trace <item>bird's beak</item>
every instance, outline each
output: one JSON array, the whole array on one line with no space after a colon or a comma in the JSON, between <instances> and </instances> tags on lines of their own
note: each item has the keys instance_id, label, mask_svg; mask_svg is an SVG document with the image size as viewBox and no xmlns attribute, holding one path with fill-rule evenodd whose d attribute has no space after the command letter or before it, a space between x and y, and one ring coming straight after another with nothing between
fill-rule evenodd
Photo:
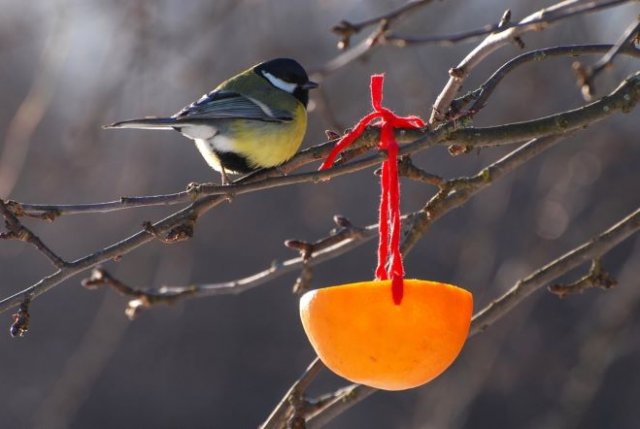
<instances>
[{"instance_id":1,"label":"bird's beak","mask_svg":"<svg viewBox=\"0 0 640 429\"><path fill-rule=\"evenodd\" d=\"M305 90L308 90L317 88L319 85L316 83L312 81L307 81L307 82L301 85L301 88Z\"/></svg>"}]
</instances>

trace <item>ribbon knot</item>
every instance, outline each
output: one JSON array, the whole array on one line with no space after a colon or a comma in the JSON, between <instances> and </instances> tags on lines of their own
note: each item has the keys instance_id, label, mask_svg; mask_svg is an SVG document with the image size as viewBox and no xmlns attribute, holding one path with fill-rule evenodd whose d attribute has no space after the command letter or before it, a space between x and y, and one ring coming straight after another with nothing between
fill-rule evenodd
<instances>
[{"instance_id":1,"label":"ribbon knot","mask_svg":"<svg viewBox=\"0 0 640 429\"><path fill-rule=\"evenodd\" d=\"M381 194L379 209L379 240L377 256L378 261L375 273L377 279L382 280L392 279L392 296L394 304L400 304L403 296L403 288L404 270L402 256L400 252L400 233L401 227L399 201L400 197L400 189L397 166L398 146L394 132L394 128L420 128L425 126L424 121L416 116L400 117L392 111L382 106L384 75L380 74L371 76L370 88L373 111L362 118L351 131L343 136L334 147L321 166L320 170L330 168L334 163L338 155L356 140L369 124L380 128L380 137L378 148L387 152L388 157L382 164L382 173L380 179Z\"/></svg>"}]
</instances>

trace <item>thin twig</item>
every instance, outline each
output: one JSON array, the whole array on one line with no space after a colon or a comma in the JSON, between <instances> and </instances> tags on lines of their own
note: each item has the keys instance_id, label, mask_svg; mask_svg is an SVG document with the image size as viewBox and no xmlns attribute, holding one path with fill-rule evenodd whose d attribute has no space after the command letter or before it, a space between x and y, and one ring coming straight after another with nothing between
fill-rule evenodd
<instances>
[{"instance_id":1,"label":"thin twig","mask_svg":"<svg viewBox=\"0 0 640 429\"><path fill-rule=\"evenodd\" d=\"M400 142L412 141L400 149L399 155L409 155L436 145L462 144L473 148L498 146L521 142L532 138L570 132L604 119L616 112L629 112L640 99L640 72L630 76L608 96L579 108L533 120L490 127L461 127L455 122L430 130L423 131L413 130L397 130L397 137ZM263 170L238 180L232 184L223 186L208 184L193 185L189 190L173 194L142 197L130 197L120 202L113 202L82 205L38 205L18 203L13 202L11 206L16 215L29 215L42 218L45 213L53 213L57 216L64 214L107 212L117 209L146 206L174 204L191 200L195 197L220 195L226 199L234 196L266 189L302 183L316 183L365 169L376 165L386 158L385 154L380 152L357 161L339 165L331 169L281 176L301 166L319 160L330 151L332 144L325 143L302 153L277 169ZM363 135L359 145L365 145L377 140L378 129L372 126Z\"/></svg>"},{"instance_id":2,"label":"thin twig","mask_svg":"<svg viewBox=\"0 0 640 429\"><path fill-rule=\"evenodd\" d=\"M592 79L594 77L611 64L613 60L625 47L630 45L631 41L637 36L638 31L640 31L640 16L636 18L636 22L631 24L625 31L611 49L597 62L592 67L591 74Z\"/></svg>"},{"instance_id":3,"label":"thin twig","mask_svg":"<svg viewBox=\"0 0 640 429\"><path fill-rule=\"evenodd\" d=\"M617 281L605 270L603 268L599 259L594 259L588 273L584 276L576 281L569 284L554 284L547 287L548 290L560 298L564 298L572 294L581 293L585 290L595 288L609 289L617 285Z\"/></svg>"},{"instance_id":4,"label":"thin twig","mask_svg":"<svg viewBox=\"0 0 640 429\"><path fill-rule=\"evenodd\" d=\"M588 12L594 12L601 9L618 5L629 1L626 0L617 2L609 2L602 4L571 10L551 16L544 16L524 22L512 23L507 20L501 19L495 23L486 25L477 29L456 33L444 35L426 36L404 35L393 32L388 32L380 42L382 44L389 44L400 47L405 47L414 45L433 44L438 44L447 46L466 41L471 41L498 31L503 31L509 29L535 25L549 24L564 19L570 18L576 15Z\"/></svg>"},{"instance_id":5,"label":"thin twig","mask_svg":"<svg viewBox=\"0 0 640 429\"><path fill-rule=\"evenodd\" d=\"M48 220L52 220L62 215L70 215L96 213L107 213L124 209L166 205L192 203L205 194L201 192L202 185L191 183L185 191L159 195L122 197L118 200L98 203L58 205L50 204L31 204L8 201L7 204L16 216L25 216ZM247 176L237 179L233 184L245 184L286 175L310 163L319 161L325 158L338 139L330 141L319 144L299 152L296 156L284 164L276 168L260 170ZM377 142L379 130L375 127L369 127L355 143L353 147L374 147ZM400 143L406 143L414 141L425 134L413 129L409 130L397 129L396 137ZM219 194L231 198L235 193L232 188L210 185L209 190L216 190L208 195Z\"/></svg>"},{"instance_id":6,"label":"thin twig","mask_svg":"<svg viewBox=\"0 0 640 429\"><path fill-rule=\"evenodd\" d=\"M402 249L405 253L418 242L426 232L431 222L437 215L437 211L433 208L456 207L467 201L467 193L475 193L489 185L491 181L496 179L540 153L558 141L559 135L549 135L543 138L538 138L531 141L517 150L485 169L474 178L467 182L467 189L461 189L457 186L452 188L446 186L428 202L420 213L413 217L413 224L403 242ZM469 143L473 141L473 133L468 133ZM435 205L441 199L447 203ZM554 120L551 116L541 121ZM637 89L640 97L640 84ZM499 140L499 136L495 136L495 141ZM466 134L468 131L458 130ZM571 132L578 129L574 127ZM640 72L635 75L640 76Z\"/></svg>"},{"instance_id":7,"label":"thin twig","mask_svg":"<svg viewBox=\"0 0 640 429\"><path fill-rule=\"evenodd\" d=\"M521 54L505 63L478 88L460 97L452 102L452 111L455 115L460 116L459 112L465 104L473 101L465 115L474 115L484 108L489 98L502 80L506 76L519 66L529 63L542 61L559 56L573 56L589 54L596 54L609 51L613 46L609 44L595 44L593 45L573 45L553 47L534 50ZM627 45L620 53L640 58L640 51Z\"/></svg>"},{"instance_id":8,"label":"thin twig","mask_svg":"<svg viewBox=\"0 0 640 429\"><path fill-rule=\"evenodd\" d=\"M603 119L617 111L628 112L633 108L640 98L640 71L628 78L608 96L581 108L531 121L495 127L452 129L443 126L426 134L428 135L400 148L400 155L407 155L424 149L436 143L456 141L479 146L492 146L520 141L534 137L568 133ZM311 181L316 182L324 178L333 177L376 165L386 157L380 153L371 157L321 172L306 173L272 179L264 179L263 183L249 183L245 185L230 185L224 190L211 186L208 191L213 195L204 196L185 208L153 224L154 230L158 232L169 232L187 222L189 223L214 207L226 201L228 193L238 194L267 188ZM123 240L68 264L68 266L25 289L0 301L0 313L19 304L26 293L35 298L66 279L111 259L118 258L155 238L148 231L142 230ZM242 180L249 182L263 177L259 174ZM225 195L214 195L220 193Z\"/></svg>"},{"instance_id":9,"label":"thin twig","mask_svg":"<svg viewBox=\"0 0 640 429\"><path fill-rule=\"evenodd\" d=\"M632 42L640 30L640 16L638 16L633 24L628 26L618 40L608 51L604 56L593 65L585 68L581 63L577 62L572 65L577 75L578 81L578 85L581 89L584 99L589 101L593 98L594 92L594 83L595 79L603 70L611 65L615 57L621 53L626 49L631 49L637 52L637 49L633 48Z\"/></svg>"},{"instance_id":10,"label":"thin twig","mask_svg":"<svg viewBox=\"0 0 640 429\"><path fill-rule=\"evenodd\" d=\"M310 416L307 422L307 429L317 429L323 427L336 417L377 391L377 389L363 385L353 384L342 388L329 395L332 399L314 414Z\"/></svg>"},{"instance_id":11,"label":"thin twig","mask_svg":"<svg viewBox=\"0 0 640 429\"><path fill-rule=\"evenodd\" d=\"M269 416L259 427L259 429L278 429L284 426L291 416L297 403L302 402L304 393L310 384L324 366L317 356L307 368L300 378L295 381Z\"/></svg>"},{"instance_id":12,"label":"thin twig","mask_svg":"<svg viewBox=\"0 0 640 429\"><path fill-rule=\"evenodd\" d=\"M483 331L505 315L531 294L557 278L586 262L600 257L629 237L640 230L640 207L596 237L551 262L518 282L508 291L474 315L470 335L471 336Z\"/></svg>"},{"instance_id":13,"label":"thin twig","mask_svg":"<svg viewBox=\"0 0 640 429\"><path fill-rule=\"evenodd\" d=\"M504 30L493 33L486 38L474 49L455 67L449 71L449 80L437 98L432 110L429 122L431 124L439 123L445 120L450 104L457 95L466 78L474 68L494 51L513 42L526 32L533 31L538 31L545 28L547 24L572 16L583 13L592 12L606 8L615 6L628 2L621 0L607 0L601 1L595 0L586 2L579 0L567 0L555 5L540 10L520 20L516 26L505 26Z\"/></svg>"},{"instance_id":14,"label":"thin twig","mask_svg":"<svg viewBox=\"0 0 640 429\"><path fill-rule=\"evenodd\" d=\"M414 11L419 8L431 3L432 0L411 0L403 5L389 12L383 14L360 22L354 23L344 20L332 28L332 32L340 36L340 40L338 45L339 49L345 49L349 47L351 36L358 33L365 28L382 23L388 25L402 16Z\"/></svg>"},{"instance_id":15,"label":"thin twig","mask_svg":"<svg viewBox=\"0 0 640 429\"><path fill-rule=\"evenodd\" d=\"M179 291L164 293L158 293L151 291L143 291L129 286L114 277L105 270L100 268L97 268L92 271L90 278L82 280L82 286L89 289L95 289L103 285L110 287L122 295L136 298L130 301L125 313L132 321L144 309L157 304L171 305L180 299L194 294L194 289L185 288Z\"/></svg>"},{"instance_id":16,"label":"thin twig","mask_svg":"<svg viewBox=\"0 0 640 429\"><path fill-rule=\"evenodd\" d=\"M379 27L373 31L363 40L353 47L341 53L321 66L311 71L315 79L321 81L324 77L370 53L376 47L386 45L401 47L432 43L436 44L447 45L473 39L493 33L498 30L501 32L509 30L523 33L527 31L543 29L547 24L572 17L581 14L593 12L630 2L633 0L623 0L595 1L583 2L579 0L572 0L570 5L564 6L566 2L560 3L556 6L562 6L561 10L550 13L555 6L533 13L530 20L524 19L517 23L505 22L501 21L472 31L447 35L418 37L401 35L389 32L389 24L382 20L385 25Z\"/></svg>"},{"instance_id":17,"label":"thin twig","mask_svg":"<svg viewBox=\"0 0 640 429\"><path fill-rule=\"evenodd\" d=\"M181 286L163 286L159 288L149 288L143 289L131 287L116 279L102 269L94 269L90 278L81 283L86 287L91 288L104 284L110 286L123 295L132 296L136 298L129 302L125 313L131 318L138 315L142 310L157 304L172 304L179 300L224 295L236 295L261 285L290 272L306 268L310 269L315 265L336 257L374 238L377 228L376 224L363 228L357 228L350 224L347 226L343 226L326 237L313 243L308 243L297 240L288 240L289 247L302 249L300 257L290 259L283 261L275 261L266 269L246 277L226 282ZM336 221L343 222L344 218L337 216Z\"/></svg>"},{"instance_id":18,"label":"thin twig","mask_svg":"<svg viewBox=\"0 0 640 429\"><path fill-rule=\"evenodd\" d=\"M349 222L345 228L345 221L341 216L333 219L341 228L333 234L312 243L299 240L287 240L287 245L301 252L300 257L280 262L276 261L267 269L243 278L227 282L210 284L166 287L148 290L153 294L173 294L189 291L183 298L198 298L216 295L231 294L239 294L288 273L307 266L311 267L327 260L332 259L374 238L378 225L374 224L361 228L354 228ZM408 221L404 222L407 232L404 237L402 250L406 256L426 231L428 226L455 208L459 207L479 192L526 163L539 154L561 141L560 136L532 141L524 145L470 177L455 178L439 183L441 191L428 201L423 209L405 216ZM138 289L136 293L144 293Z\"/></svg>"},{"instance_id":19,"label":"thin twig","mask_svg":"<svg viewBox=\"0 0 640 429\"><path fill-rule=\"evenodd\" d=\"M69 264L55 253L36 235L29 229L23 225L13 213L2 199L0 199L0 212L5 220L5 225L8 230L8 233L0 233L0 239L13 239L26 242L37 248L42 254L46 256L55 267L60 268L64 268Z\"/></svg>"},{"instance_id":20,"label":"thin twig","mask_svg":"<svg viewBox=\"0 0 640 429\"><path fill-rule=\"evenodd\" d=\"M430 199L420 211L411 216L411 223L401 245L401 250L405 255L413 248L426 233L430 225L444 214L464 204L469 198L488 187L496 181L523 165L544 151L561 141L561 136L552 136L544 138L535 139L525 144L482 170L474 176L467 178L448 180L440 185L440 192Z\"/></svg>"},{"instance_id":21,"label":"thin twig","mask_svg":"<svg viewBox=\"0 0 640 429\"><path fill-rule=\"evenodd\" d=\"M398 174L402 177L406 177L410 179L435 186L441 187L446 182L443 178L434 174L429 173L415 166L409 156L400 158L398 165Z\"/></svg>"}]
</instances>

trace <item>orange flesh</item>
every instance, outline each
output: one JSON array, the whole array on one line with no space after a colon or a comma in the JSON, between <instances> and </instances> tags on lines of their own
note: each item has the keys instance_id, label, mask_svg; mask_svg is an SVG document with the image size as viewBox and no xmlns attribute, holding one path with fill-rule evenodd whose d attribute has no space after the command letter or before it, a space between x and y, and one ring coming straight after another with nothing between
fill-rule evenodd
<instances>
[{"instance_id":1,"label":"orange flesh","mask_svg":"<svg viewBox=\"0 0 640 429\"><path fill-rule=\"evenodd\" d=\"M314 349L326 366L339 375L351 381L386 390L400 390L414 387L424 384L441 374L458 356L467 337L472 313L473 300L470 292L452 285L424 280L404 279L404 297L398 306L391 300L390 281L374 281L348 284L310 291L304 294L300 302L300 313L304 329Z\"/></svg>"}]
</instances>

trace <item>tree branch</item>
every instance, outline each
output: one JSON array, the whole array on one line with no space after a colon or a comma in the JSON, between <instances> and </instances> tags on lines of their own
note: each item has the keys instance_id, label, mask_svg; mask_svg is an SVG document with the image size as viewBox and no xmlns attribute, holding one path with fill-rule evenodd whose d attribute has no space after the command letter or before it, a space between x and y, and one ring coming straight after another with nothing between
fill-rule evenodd
<instances>
[{"instance_id":1,"label":"tree branch","mask_svg":"<svg viewBox=\"0 0 640 429\"><path fill-rule=\"evenodd\" d=\"M608 96L579 108L533 120L483 128L462 127L454 121L432 130L397 130L397 138L401 143L412 142L401 147L399 155L409 155L437 145L461 144L470 147L489 147L511 144L534 138L571 132L606 118L616 112L630 112L640 100L640 71L629 77ZM187 191L155 196L125 197L119 201L81 205L40 205L11 202L11 208L16 216L29 216L41 218L49 218L67 214L92 213L103 213L126 208L184 203L198 197L219 195L225 200L242 194L301 183L316 183L375 166L385 159L386 154L379 152L371 156L326 170L281 176L306 164L320 160L328 154L335 142L332 141L307 149L279 168L260 171L237 180L230 185L194 184ZM378 127L369 127L355 147L372 145L378 140ZM195 205L202 206L209 203L196 201ZM567 48L567 54L578 47Z\"/></svg>"},{"instance_id":2,"label":"tree branch","mask_svg":"<svg viewBox=\"0 0 640 429\"><path fill-rule=\"evenodd\" d=\"M386 26L390 24L404 15L414 11L419 8L431 3L432 0L410 0L404 5L384 14L356 23L345 20L343 20L332 28L332 32L340 36L340 40L338 44L339 49L345 49L349 47L351 36L358 33L365 28L374 25L383 23Z\"/></svg>"},{"instance_id":3,"label":"tree branch","mask_svg":"<svg viewBox=\"0 0 640 429\"><path fill-rule=\"evenodd\" d=\"M546 265L518 282L507 292L474 315L470 335L472 336L483 331L505 315L531 294L557 278L588 261L599 258L626 239L640 230L640 207L596 237Z\"/></svg>"},{"instance_id":4,"label":"tree branch","mask_svg":"<svg viewBox=\"0 0 640 429\"><path fill-rule=\"evenodd\" d=\"M562 136L551 136L546 138L534 139L485 168L473 177L453 179L445 182L440 186L440 191L429 200L421 210L410 216L411 222L401 245L401 251L406 255L426 233L433 222L451 210L461 206L473 196L488 187L507 174L513 171L544 151L553 146L562 140Z\"/></svg>"},{"instance_id":5,"label":"tree branch","mask_svg":"<svg viewBox=\"0 0 640 429\"><path fill-rule=\"evenodd\" d=\"M531 62L538 62L559 56L573 56L589 54L595 54L607 52L615 46L607 44L596 44L592 45L574 45L553 47L535 50L524 53L510 60L502 66L488 79L478 88L452 101L451 106L451 112L458 117L463 106L473 100L473 104L469 108L465 115L475 115L486 106L487 101L504 77L518 67ZM630 46L627 46L621 49L620 53L632 56L636 58L640 58L640 51Z\"/></svg>"},{"instance_id":6,"label":"tree branch","mask_svg":"<svg viewBox=\"0 0 640 429\"><path fill-rule=\"evenodd\" d=\"M275 261L266 269L246 277L225 282L182 286L163 286L159 288L150 288L142 289L129 286L112 276L102 269L95 269L89 279L85 279L82 283L85 287L92 288L104 284L112 287L121 294L134 297L128 304L124 314L133 319L142 310L157 304L171 304L179 300L224 295L237 295L280 277L288 273L316 265L339 256L376 237L377 223L363 228L357 228L352 226L342 227L328 236L313 243L305 243L308 247L300 256L283 261ZM336 217L336 222L343 221L343 217ZM303 243L297 240L290 240L288 242Z\"/></svg>"},{"instance_id":7,"label":"tree branch","mask_svg":"<svg viewBox=\"0 0 640 429\"><path fill-rule=\"evenodd\" d=\"M617 285L617 280L614 278L603 268L599 259L594 259L588 273L580 279L569 284L554 284L547 287L550 292L556 295L560 298L564 298L572 294L581 293L585 290L598 287L604 289L609 289Z\"/></svg>"},{"instance_id":8,"label":"tree branch","mask_svg":"<svg viewBox=\"0 0 640 429\"><path fill-rule=\"evenodd\" d=\"M5 225L8 230L8 233L0 233L0 239L13 239L26 242L34 246L44 255L49 259L52 264L58 268L65 268L68 264L64 260L55 253L46 245L42 241L42 240L29 229L23 225L13 213L2 199L0 199L0 212L5 219Z\"/></svg>"},{"instance_id":9,"label":"tree branch","mask_svg":"<svg viewBox=\"0 0 640 429\"><path fill-rule=\"evenodd\" d=\"M312 71L314 79L321 81L323 77L328 75L364 56L377 46L388 45L399 47L404 47L422 44L434 44L449 45L491 34L498 30L500 35L503 31L517 31L521 33L529 31L540 31L548 24L552 23L581 14L593 12L627 3L633 0L616 0L584 2L580 0L573 0L569 2L563 2L545 9L538 11L517 23L510 23L508 19L501 19L500 22L467 32L447 35L417 37L396 34L389 31L390 23L384 19L378 20L369 20L368 26L378 23L377 28L358 44L330 60L323 65ZM338 46L344 48L349 46L350 39L345 43L342 37ZM343 30L349 32L348 25ZM342 36L342 29L337 33ZM510 15L508 10L505 14Z\"/></svg>"},{"instance_id":10,"label":"tree branch","mask_svg":"<svg viewBox=\"0 0 640 429\"><path fill-rule=\"evenodd\" d=\"M510 17L511 11L507 10L503 16L498 22L486 25L480 28L463 32L445 35L425 36L419 36L405 35L389 32L385 34L380 42L389 44L400 47L405 47L413 45L432 44L450 45L465 41L473 40L478 38L499 31L501 31L534 25L543 25L553 23L560 20L570 18L576 15L600 10L606 8L629 2L628 0L623 0L614 2L608 2L597 4L590 2L590 6L581 7L573 9L569 9L564 13L560 13L550 16L545 16L544 13L541 17L527 21L523 21L516 23L510 23Z\"/></svg>"},{"instance_id":11,"label":"tree branch","mask_svg":"<svg viewBox=\"0 0 640 429\"><path fill-rule=\"evenodd\" d=\"M292 416L292 412L304 402L303 396L305 391L313 380L324 366L320 359L316 357L311 363L300 378L296 380L266 420L266 421L259 426L259 429L277 429L283 427Z\"/></svg>"},{"instance_id":12,"label":"tree branch","mask_svg":"<svg viewBox=\"0 0 640 429\"><path fill-rule=\"evenodd\" d=\"M280 177L268 177L274 170L269 170L252 175L224 187L204 185L197 191L206 195L185 208L153 224L154 235L150 234L148 228L108 247L70 263L58 272L42 279L37 283L22 291L0 301L0 313L19 304L25 296L36 297L68 278L110 259L117 258L152 240L157 234L162 233L171 236L185 224L192 225L198 217L225 201L231 196L264 189L306 182L315 182L357 171L376 165L386 157L385 153L378 153L372 156L327 170ZM629 112L640 99L640 71L627 78L608 96L578 109L530 121L485 128L469 128L455 129L455 122L428 132L422 137L400 149L400 155L407 155L437 144L463 143L477 147L486 147L512 143L536 137L563 134L576 130L603 119L618 111ZM301 160L297 158L283 167L285 172Z\"/></svg>"},{"instance_id":13,"label":"tree branch","mask_svg":"<svg viewBox=\"0 0 640 429\"><path fill-rule=\"evenodd\" d=\"M611 65L615 57L621 53L626 49L638 50L633 47L632 42L637 36L640 29L640 15L624 32L619 39L608 51L601 59L592 66L586 68L579 62L574 63L573 67L577 75L578 80L578 84L581 88L584 99L589 101L593 98L594 92L594 83L595 79L603 70Z\"/></svg>"},{"instance_id":14,"label":"tree branch","mask_svg":"<svg viewBox=\"0 0 640 429\"><path fill-rule=\"evenodd\" d=\"M580 0L567 0L555 5L540 10L526 17L513 26L505 26L504 30L489 35L456 66L449 71L449 80L437 98L432 110L429 122L431 124L439 123L445 120L450 104L456 96L466 78L474 68L494 51L512 42L526 32L542 30L548 24L577 14L591 12L618 5L627 2L619 0L589 1L585 2Z\"/></svg>"}]
</instances>

